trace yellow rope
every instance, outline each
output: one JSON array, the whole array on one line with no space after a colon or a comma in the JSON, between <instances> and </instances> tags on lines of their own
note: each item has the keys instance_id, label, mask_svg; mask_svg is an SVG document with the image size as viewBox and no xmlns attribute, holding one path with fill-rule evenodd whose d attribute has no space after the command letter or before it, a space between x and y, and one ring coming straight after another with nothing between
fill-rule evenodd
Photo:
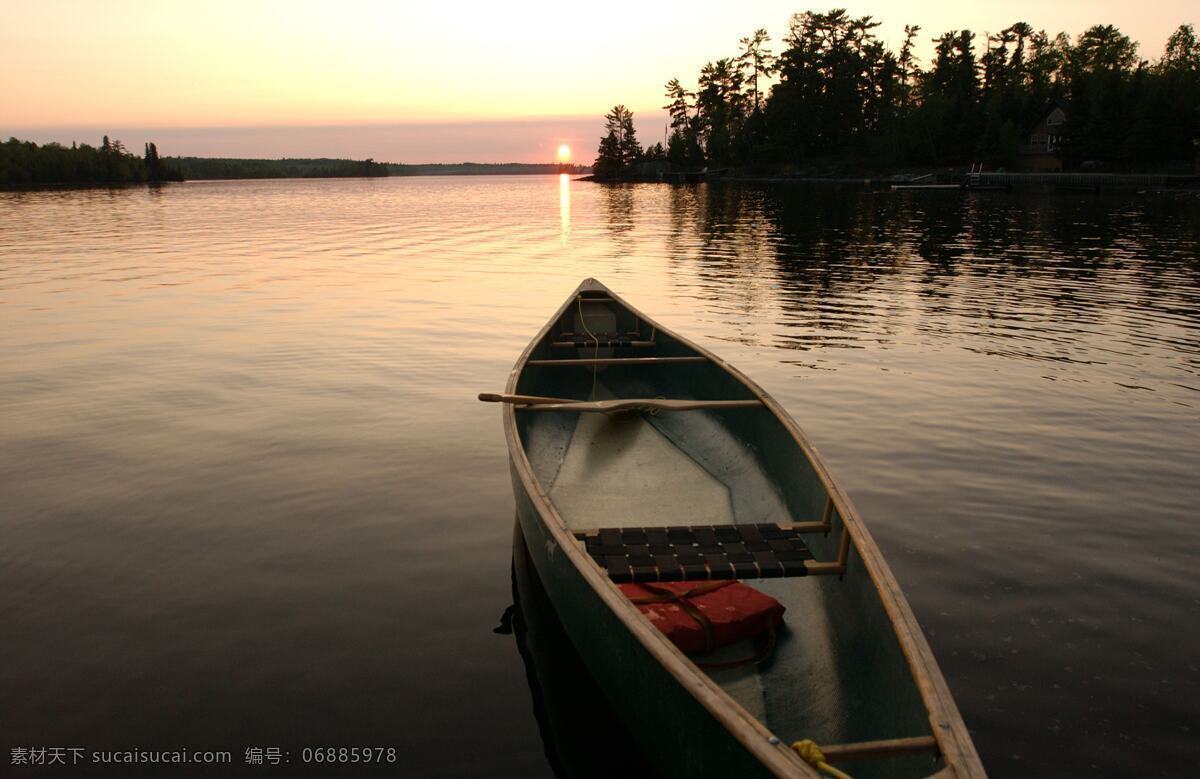
<instances>
[{"instance_id":1,"label":"yellow rope","mask_svg":"<svg viewBox=\"0 0 1200 779\"><path fill-rule=\"evenodd\" d=\"M577 306L580 318L580 323L585 333L593 339L595 343L594 359L598 359L599 345L599 339L591 332L586 323L582 307L582 296L577 296ZM593 363L593 378L591 391L589 400L594 401L597 381L598 363Z\"/></svg>"},{"instance_id":2,"label":"yellow rope","mask_svg":"<svg viewBox=\"0 0 1200 779\"><path fill-rule=\"evenodd\" d=\"M847 775L825 762L825 757L819 746L809 738L792 743L791 747L803 760L819 770L836 779L852 779Z\"/></svg>"}]
</instances>

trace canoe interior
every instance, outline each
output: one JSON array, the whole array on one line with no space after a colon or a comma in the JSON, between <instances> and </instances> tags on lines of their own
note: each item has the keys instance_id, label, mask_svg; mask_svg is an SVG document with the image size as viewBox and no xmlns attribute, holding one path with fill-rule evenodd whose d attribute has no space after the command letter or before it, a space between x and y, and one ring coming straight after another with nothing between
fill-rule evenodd
<instances>
[{"instance_id":1,"label":"canoe interior","mask_svg":"<svg viewBox=\"0 0 1200 779\"><path fill-rule=\"evenodd\" d=\"M517 432L537 479L570 529L744 523L819 521L826 502L826 490L803 450L770 410L766 407L615 416L566 412L517 411ZM809 738L822 745L930 735L930 722L891 622L852 546L846 575L752 580L748 583L780 600L788 610L773 658L756 668L714 673L712 678L784 742ZM517 380L516 393L577 399L656 397L720 400L753 399L753 391L715 362L693 363L578 365L526 365ZM661 330L655 331L616 302L583 306L582 322L593 332L634 332L654 346L608 348L561 346L562 334L581 331L580 307L570 307L529 355L530 360L695 356L696 351ZM846 768L854 776L926 776L942 766L932 757L920 756L853 763ZM805 536L817 560L836 560L840 521L835 512L832 534Z\"/></svg>"}]
</instances>

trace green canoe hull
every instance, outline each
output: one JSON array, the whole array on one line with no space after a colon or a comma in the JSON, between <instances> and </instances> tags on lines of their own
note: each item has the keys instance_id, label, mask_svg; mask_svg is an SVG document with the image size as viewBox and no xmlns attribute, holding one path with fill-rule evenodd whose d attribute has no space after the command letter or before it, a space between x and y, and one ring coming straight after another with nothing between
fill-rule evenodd
<instances>
[{"instance_id":1,"label":"green canoe hull","mask_svg":"<svg viewBox=\"0 0 1200 779\"><path fill-rule=\"evenodd\" d=\"M772 775L727 729L649 653L637 638L630 633L561 550L546 529L514 468L513 476L517 515L529 554L561 622L591 674L642 749L664 776L693 777L709 776L746 777L766 777Z\"/></svg>"}]
</instances>

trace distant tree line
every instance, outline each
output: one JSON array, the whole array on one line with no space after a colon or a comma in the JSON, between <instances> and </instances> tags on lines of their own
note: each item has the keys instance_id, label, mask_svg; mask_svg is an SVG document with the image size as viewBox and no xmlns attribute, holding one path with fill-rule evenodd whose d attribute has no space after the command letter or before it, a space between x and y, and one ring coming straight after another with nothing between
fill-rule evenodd
<instances>
[{"instance_id":1,"label":"distant tree line","mask_svg":"<svg viewBox=\"0 0 1200 779\"><path fill-rule=\"evenodd\" d=\"M1146 169L1195 158L1200 137L1200 45L1191 24L1181 25L1170 37L1158 62L1139 59L1136 43L1112 25L1094 25L1072 40L1063 32L1052 37L1022 21L981 38L969 30L952 30L932 39L936 46L932 61L923 68L914 53L921 27L907 26L899 53L888 49L875 35L879 22L837 10L794 14L778 56L767 47L771 39L763 28L740 40L739 54L704 64L693 91L674 77L665 85L670 128L667 144L642 149L635 138L631 111L618 105L609 113L594 168L600 177L634 170L642 163L664 160L681 169L736 167L749 169L962 165L977 162L993 166L1014 166L1030 128L1056 104L1067 113L1058 146L1068 168L1092 161L1113 170ZM765 94L766 81L778 79Z\"/></svg>"},{"instance_id":2,"label":"distant tree line","mask_svg":"<svg viewBox=\"0 0 1200 779\"><path fill-rule=\"evenodd\" d=\"M144 156L138 157L128 152L122 143L106 136L99 148L73 143L69 148L55 142L41 145L13 138L0 146L0 186L34 186L56 184L115 184L164 181L231 179L315 178L444 175L485 175L583 173L589 170L586 166L557 163L534 164L510 163L393 164L373 161L329 158L287 158L281 159L160 157L154 143L146 143Z\"/></svg>"},{"instance_id":3,"label":"distant tree line","mask_svg":"<svg viewBox=\"0 0 1200 779\"><path fill-rule=\"evenodd\" d=\"M585 167L550 163L542 164L508 163L446 163L414 164L380 163L372 159L360 160L324 158L247 159L227 158L171 157L165 159L188 179L206 180L219 179L366 177L445 175L485 175L575 173L587 171Z\"/></svg>"},{"instance_id":4,"label":"distant tree line","mask_svg":"<svg viewBox=\"0 0 1200 779\"><path fill-rule=\"evenodd\" d=\"M58 143L38 144L13 138L0 145L0 186L30 186L60 184L118 184L183 180L179 170L160 157L154 143L145 143L143 156L138 156L128 151L120 141L104 136L100 147L73 143L69 148Z\"/></svg>"},{"instance_id":5,"label":"distant tree line","mask_svg":"<svg viewBox=\"0 0 1200 779\"><path fill-rule=\"evenodd\" d=\"M476 175L552 174L559 173L574 174L588 172L588 166L560 163L480 163L464 162L462 163L391 163L387 165L390 174L396 176Z\"/></svg>"},{"instance_id":6,"label":"distant tree line","mask_svg":"<svg viewBox=\"0 0 1200 779\"><path fill-rule=\"evenodd\" d=\"M318 158L250 159L227 158L172 157L166 159L188 180L242 179L299 178L364 177L385 177L389 175L388 165L369 159L361 160Z\"/></svg>"}]
</instances>

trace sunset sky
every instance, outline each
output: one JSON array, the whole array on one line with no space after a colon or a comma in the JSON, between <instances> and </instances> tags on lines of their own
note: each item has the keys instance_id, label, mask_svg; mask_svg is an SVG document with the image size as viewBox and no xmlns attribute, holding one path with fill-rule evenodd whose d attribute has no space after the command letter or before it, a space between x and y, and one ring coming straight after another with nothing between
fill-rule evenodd
<instances>
[{"instance_id":1,"label":"sunset sky","mask_svg":"<svg viewBox=\"0 0 1200 779\"><path fill-rule=\"evenodd\" d=\"M814 6L793 2L531 3L397 2L226 2L42 0L7 5L0 37L0 133L34 140L95 141L105 132L135 147L154 139L164 154L219 156L346 156L398 162L461 161L552 161L559 144L570 144L578 161L591 162L605 111L618 101L634 109L643 142L662 139L662 84L674 75L691 86L703 62L737 53L738 38L764 25L779 49L791 13ZM953 27L995 32L1020 19L1053 33L1063 29L1074 36L1093 23L1112 23L1141 43L1141 57L1156 60L1169 33L1182 22L1200 22L1195 0L964 3L950 0L915 0L902 8L878 0L850 5L854 15L871 14L884 23L878 33L896 49L905 23L921 24L927 59L933 35Z\"/></svg>"}]
</instances>

